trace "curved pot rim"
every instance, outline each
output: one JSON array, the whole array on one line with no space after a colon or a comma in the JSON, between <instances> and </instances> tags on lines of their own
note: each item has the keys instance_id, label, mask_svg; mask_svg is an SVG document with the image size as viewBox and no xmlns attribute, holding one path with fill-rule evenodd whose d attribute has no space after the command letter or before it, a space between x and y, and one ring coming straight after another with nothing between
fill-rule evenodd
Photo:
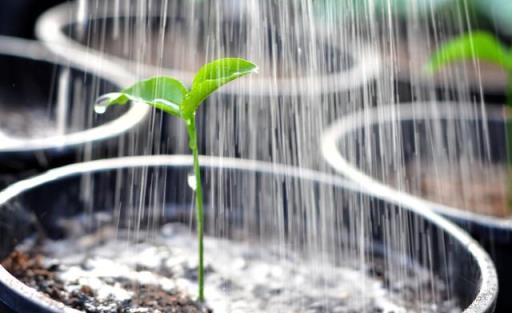
<instances>
[{"instance_id":1,"label":"curved pot rim","mask_svg":"<svg viewBox=\"0 0 512 313\"><path fill-rule=\"evenodd\" d=\"M507 231L512 230L512 220L474 213L424 199L406 192L398 190L364 173L356 166L350 162L342 155L337 147L338 142L347 135L363 127L383 122L402 120L417 120L422 119L426 116L430 119L435 118L473 120L481 118L466 111L458 111L448 108L458 102L444 101L442 106L436 106L435 112L427 109L429 105L437 103L435 101L423 102L394 105L387 105L383 107L353 113L342 118L333 123L323 132L321 142L321 149L324 160L336 171L359 184L385 197L396 199L407 205L414 205L420 203L432 210L456 220L468 221L477 224L484 224L490 227ZM502 119L503 114L502 110L498 108L486 107L487 119ZM389 115L382 116L381 112L396 110L397 114L393 116Z\"/></svg>"},{"instance_id":2,"label":"curved pot rim","mask_svg":"<svg viewBox=\"0 0 512 313\"><path fill-rule=\"evenodd\" d=\"M287 95L291 96L299 94L306 96L316 96L328 92L344 91L354 89L370 82L381 73L381 58L376 49L368 43L353 42L338 48L358 46L358 53L350 53L355 65L348 70L327 75L288 79L252 78L246 82L240 81L220 89L218 93L241 95L263 96L270 95ZM40 16L36 24L36 35L47 47L58 55L79 61L84 58L89 59L97 59L117 67L129 68L133 61L88 49L65 34L63 27L77 21L76 2L67 2L50 9ZM168 69L146 64L140 66L143 76L155 75L155 73L177 77L187 83L191 83L195 73L173 69ZM114 17L113 12L105 11L95 16L95 19ZM272 89L268 85L268 80L273 80ZM319 36L324 36L319 30ZM136 16L136 12L129 15Z\"/></svg>"},{"instance_id":3,"label":"curved pot rim","mask_svg":"<svg viewBox=\"0 0 512 313\"><path fill-rule=\"evenodd\" d=\"M57 149L84 144L90 142L104 140L116 137L136 126L146 119L150 111L149 107L145 105L137 103L133 103L126 112L119 117L96 127L90 128L84 130L63 135L55 135L47 137L35 138L27 138L17 139L8 145L0 146L0 153L13 152L26 152ZM85 72L89 72L97 76L120 86L123 86L131 75L125 71L114 73L106 67L100 71L90 71L88 66L83 66L83 64L60 60L53 55L43 46L39 43L35 41L4 36L0 36L0 55L7 55L15 57L24 58L47 63L68 66ZM118 74L122 74L121 78Z\"/></svg>"},{"instance_id":4,"label":"curved pot rim","mask_svg":"<svg viewBox=\"0 0 512 313\"><path fill-rule=\"evenodd\" d=\"M11 199L30 189L55 180L87 173L106 171L116 169L144 167L191 167L194 159L189 155L157 155L155 156L140 156L98 160L81 163L77 163L50 170L42 174L14 183L0 192L0 207ZM469 307L464 310L465 313L474 313L491 312L494 307L498 290L498 284L496 270L489 256L467 233L451 222L429 210L421 202L416 205L402 208L411 211L436 225L445 231L467 249L478 265L480 271L481 281L478 292ZM308 169L273 163L251 160L206 156L200 156L201 166L206 168L231 169L289 176L332 185L356 192L362 192L371 196L381 197L376 193L369 192L339 176ZM0 266L0 281L13 287L18 296L33 301L42 306L55 308L56 312L62 312L77 313L75 309L62 308L63 304L49 298L20 282ZM392 199L391 203L401 205Z\"/></svg>"}]
</instances>

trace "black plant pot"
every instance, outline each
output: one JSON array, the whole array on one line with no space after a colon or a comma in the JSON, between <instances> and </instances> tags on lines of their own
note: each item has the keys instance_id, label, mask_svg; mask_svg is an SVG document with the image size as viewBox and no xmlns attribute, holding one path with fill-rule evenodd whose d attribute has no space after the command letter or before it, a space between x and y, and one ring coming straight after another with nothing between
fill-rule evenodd
<instances>
[{"instance_id":1,"label":"black plant pot","mask_svg":"<svg viewBox=\"0 0 512 313\"><path fill-rule=\"evenodd\" d=\"M106 69L93 73L76 64L60 60L38 43L9 37L0 37L0 66L2 70L0 77L0 106L3 118L0 130L3 138L0 142L0 173L12 177L16 177L23 173L32 173L79 160L84 149L100 154L100 150L108 147L131 129L143 122L148 114L148 110L145 106L135 105L116 109L103 116L94 115L94 99L100 94L114 90L123 84L123 80ZM129 80L131 76L125 76L124 81Z\"/></svg>"},{"instance_id":2,"label":"black plant pot","mask_svg":"<svg viewBox=\"0 0 512 313\"><path fill-rule=\"evenodd\" d=\"M191 84L195 72L204 62L220 57L244 57L259 65L260 72L223 88L198 110L200 151L204 154L238 157L315 167L321 157L309 157L312 151L319 151L319 147L315 147L322 125L361 105L368 96L367 90L380 72L379 57L368 43L329 39L330 34L313 27L307 30L305 16L293 8L294 3L269 0L254 3L234 1L210 1L196 2L172 0L168 2L167 11L163 11L159 4L146 11L147 17L141 19L140 12L120 10L120 19L116 20L114 1L106 1L99 9L91 6L87 20L81 23L75 18L73 2L50 10L40 18L37 28L38 37L62 57L75 58L89 46L88 56L104 57L143 76L166 73ZM154 152L183 153L188 151L186 129L174 120L163 117L160 122L161 147ZM145 28L145 37L134 35L133 27ZM145 46L145 53L138 55L132 47ZM289 27L304 30L292 33L282 22L286 20ZM78 52L69 55L68 48ZM165 32L161 31L160 25L165 25Z\"/></svg>"},{"instance_id":3,"label":"black plant pot","mask_svg":"<svg viewBox=\"0 0 512 313\"><path fill-rule=\"evenodd\" d=\"M441 193L446 194L442 189L447 188L455 195L463 194L462 200L469 201L475 192L481 192L487 182L495 181L496 172L484 172L472 177L462 175L477 171L480 166L498 166L506 164L505 124L503 108L487 107L484 118L480 107L465 103L443 102L431 102L389 106L355 113L337 121L326 130L322 138L322 151L324 158L334 170L364 187L409 206L420 204L454 221L472 234L486 249L494 260L498 271L501 290L509 290L512 286L512 273L509 266L512 259L512 221L509 216L501 218L483 212L481 201L464 202L472 211L444 203L433 198L425 199L419 195L424 193L426 183L415 174L410 175L409 169L413 169L416 174L419 169L426 168L427 175L449 178L456 176L458 183L449 182L438 187ZM505 292L498 297L497 312L509 312L512 308L512 302ZM483 184L476 190L463 187L475 182ZM498 188L505 188L506 182L499 180ZM452 185L462 187L454 190ZM504 195L506 201L506 189Z\"/></svg>"},{"instance_id":4,"label":"black plant pot","mask_svg":"<svg viewBox=\"0 0 512 313\"><path fill-rule=\"evenodd\" d=\"M28 38L34 38L34 28L37 17L46 10L51 7L64 2L65 0L7 0L2 2L2 9L0 12L0 35Z\"/></svg>"},{"instance_id":5,"label":"black plant pot","mask_svg":"<svg viewBox=\"0 0 512 313\"><path fill-rule=\"evenodd\" d=\"M344 180L318 172L281 165L238 159L201 157L204 187L207 234L228 239L247 241L255 247L278 243L301 255L317 256L321 254L329 262L340 264L367 262L379 257L386 263L385 272L418 266L432 270L434 275L446 284L448 294L456 299L465 312L493 312L497 289L497 280L494 267L486 253L467 235L456 226L427 210L421 205L408 207L394 204L359 190ZM190 224L193 193L188 184L192 161L188 155L137 157L103 160L65 166L10 186L0 193L0 209L13 221L0 227L2 241L1 256L6 256L13 248L13 244L31 234L31 227L35 221L51 238L58 238L64 234L60 221L83 212L102 212L104 224L106 214L116 216L109 221L122 228L129 226L128 220L138 217L144 225L149 220L162 222L177 221ZM19 282L0 267L0 301L16 312L74 312ZM147 182L155 188L142 193L139 183ZM98 225L92 218L87 225ZM38 219L30 219L31 214L35 214Z\"/></svg>"}]
</instances>

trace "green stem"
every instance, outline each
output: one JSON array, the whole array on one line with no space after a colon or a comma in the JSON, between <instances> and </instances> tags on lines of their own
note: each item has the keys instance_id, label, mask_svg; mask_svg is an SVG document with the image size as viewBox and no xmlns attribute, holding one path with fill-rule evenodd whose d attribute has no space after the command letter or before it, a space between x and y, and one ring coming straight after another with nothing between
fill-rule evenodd
<instances>
[{"instance_id":1,"label":"green stem","mask_svg":"<svg viewBox=\"0 0 512 313\"><path fill-rule=\"evenodd\" d=\"M204 217L203 202L202 187L198 152L197 137L197 133L195 125L195 115L191 118L186 120L189 138L189 146L193 153L194 165L194 173L196 184L195 188L196 194L196 221L197 227L198 249L198 254L199 258L198 263L198 299L200 302L204 302L204 251L203 243L204 229Z\"/></svg>"}]
</instances>

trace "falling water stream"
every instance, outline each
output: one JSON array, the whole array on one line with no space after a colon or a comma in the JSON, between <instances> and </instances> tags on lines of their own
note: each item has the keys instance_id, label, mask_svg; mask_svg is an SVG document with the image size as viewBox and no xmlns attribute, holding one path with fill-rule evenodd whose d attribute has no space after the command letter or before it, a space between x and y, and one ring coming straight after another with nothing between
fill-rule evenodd
<instances>
[{"instance_id":1,"label":"falling water stream","mask_svg":"<svg viewBox=\"0 0 512 313\"><path fill-rule=\"evenodd\" d=\"M443 114L462 115L475 119L488 117L482 96L484 74L499 78L502 73L476 61L451 67L432 77L422 70L429 53L446 40L472 28L473 21L468 1L412 0L399 6L390 0L351 1L347 0L194 0L77 0L76 10L64 32L91 54L119 62L139 79L155 75L173 75L189 84L201 64L219 57L243 57L259 64L260 72L224 89L203 104L198 113L200 154L261 160L332 172L320 153L320 139L323 130L337 120L357 111L376 113L374 120L363 114L361 126L339 147L346 158L356 163L361 170L399 189L422 195L426 172L434 194L449 184L457 184L462 198L451 202L438 195L431 200L467 207L475 204L463 196L472 193L476 183L504 185L496 173L487 125L479 127L454 119L438 119ZM239 185L234 182L212 186L216 214L227 214L232 199L245 199L247 225L264 233L265 222L271 224L272 256L267 262L283 266L279 275L294 275L303 280L312 279L309 275L340 277L363 275L376 261L364 251L372 244L371 231L379 222L366 220L357 206L369 205L369 201L358 199L349 202L349 211L337 207L336 198L297 182L276 181L262 186L255 180ZM165 242L165 235L147 235L149 230L155 230L165 218L164 197L180 190L168 185L167 172L143 170L119 177L112 196L115 200L114 215L133 240L152 238ZM185 130L180 121L153 111L148 122L137 132L121 138L114 155L189 153ZM413 277L406 266L390 257L381 260L392 281L405 282L411 289L409 303L416 311L431 300L430 312L435 312L443 302L440 295L451 296L450 281L440 282L430 267ZM410 233L412 222L399 215L388 217L385 248L395 251L415 251L429 265L428 255L444 248L443 243L433 243L419 233ZM402 135L404 125L397 120L405 103L426 103L423 107L414 106L411 116L435 116L425 121L413 120L409 125L410 133ZM293 266L286 248L290 245L304 245L301 251L314 265L298 262L294 274L287 273ZM309 311L299 304L296 312L335 312L336 295L328 292L314 301L320 301L323 309ZM58 114L81 116L89 126L98 116L93 114L93 104L79 115L59 101ZM230 226L209 215L213 234L221 238ZM363 296L376 290L362 288L355 308L360 312L373 312ZM94 208L92 180L84 179L83 198L91 198L91 212ZM299 287L283 284L278 291L292 294L287 301L302 293ZM358 225L353 229L338 229L327 223L339 219ZM73 88L64 71L59 80L61 100L65 97L62 87ZM357 265L354 270L344 272L334 264L340 260ZM82 159L93 159L96 152L91 146ZM419 147L414 157L405 153L410 145ZM222 172L204 178L224 182ZM175 244L182 245L187 234L181 232ZM210 237L209 244L225 244L224 240ZM307 232L290 239L288 235L299 229ZM335 244L328 239L339 236L347 240ZM58 129L65 129L65 120L60 116ZM335 281L323 280L325 291ZM255 229L244 229L244 235L249 237ZM240 312L235 308L223 307L227 312ZM297 215L284 214L293 207ZM455 306L445 312L460 312ZM398 307L385 312L403 312ZM280 308L279 312L293 312L288 308ZM154 249L147 245L134 250ZM225 248L230 254L237 249ZM452 101L448 108L444 100ZM243 251L251 247L237 247Z\"/></svg>"}]
</instances>

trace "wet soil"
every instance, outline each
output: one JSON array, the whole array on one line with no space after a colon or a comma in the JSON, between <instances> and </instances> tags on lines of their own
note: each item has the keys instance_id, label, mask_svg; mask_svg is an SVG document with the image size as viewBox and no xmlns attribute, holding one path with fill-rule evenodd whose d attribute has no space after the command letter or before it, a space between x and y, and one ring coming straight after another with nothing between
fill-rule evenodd
<instances>
[{"instance_id":1,"label":"wet soil","mask_svg":"<svg viewBox=\"0 0 512 313\"><path fill-rule=\"evenodd\" d=\"M263 44L271 41L276 34L270 31L262 31L258 33L258 38L251 38L254 34L247 34L247 25L232 22L225 25L223 29L205 31L202 27L188 25L181 20L168 19L167 24L173 26L165 30L165 40L162 40L162 31L157 24L149 28L143 38L127 36L123 27L118 38L113 38L107 42L100 36L87 37L87 41L82 40L81 44L116 57L135 61L134 66L141 63L192 73L196 72L207 60L226 55L244 55L259 65L259 76L283 79L293 79L324 74L332 74L345 71L353 67L353 58L340 48L323 43L319 41L314 54L309 52L310 38L290 37L280 38L279 49ZM134 55L132 48L141 44L145 44L146 49L144 55ZM204 42L208 42L214 37L218 46L214 49ZM303 66L309 63L316 64L320 69L314 70L309 66ZM113 21L107 20L106 27L110 29L114 27ZM211 39L197 40L198 33ZM256 51L254 47L254 40L261 43ZM173 53L163 53L160 51L173 51ZM332 61L325 64L327 58ZM269 84L276 83L270 80Z\"/></svg>"},{"instance_id":2,"label":"wet soil","mask_svg":"<svg viewBox=\"0 0 512 313\"><path fill-rule=\"evenodd\" d=\"M19 138L39 138L51 136L57 134L56 121L51 118L45 109L28 107L20 108L13 105L6 105L5 104L0 106L0 125L2 125L0 129L0 138L2 141L9 140L15 140Z\"/></svg>"},{"instance_id":3,"label":"wet soil","mask_svg":"<svg viewBox=\"0 0 512 313\"><path fill-rule=\"evenodd\" d=\"M212 312L184 294L177 292L173 293L165 290L158 286L149 284L142 284L128 280L119 280L111 283L120 284L126 290L133 292L134 296L130 299L120 302L114 299L97 300L94 289L87 285L83 285L72 291L65 287L65 283L56 276L60 265L56 263L49 265L43 264L44 256L38 253L31 255L18 251L13 251L1 264L14 276L27 285L38 290L53 299L73 308L89 313L131 313L156 312L177 313L207 313Z\"/></svg>"},{"instance_id":4,"label":"wet soil","mask_svg":"<svg viewBox=\"0 0 512 313\"><path fill-rule=\"evenodd\" d=\"M454 208L459 208L476 213L503 218L510 217L512 213L508 207L507 184L507 169L506 165L487 165L482 167L474 166L469 170L462 170L454 166L442 165L422 165L421 167L409 165L406 170L406 177L408 178L407 189L414 194L434 202L441 203Z\"/></svg>"},{"instance_id":5,"label":"wet soil","mask_svg":"<svg viewBox=\"0 0 512 313\"><path fill-rule=\"evenodd\" d=\"M207 302L205 307L192 300L197 290L197 259L194 234L186 227L175 223L164 226L154 242L131 243L123 239L107 239L113 234L109 229L79 238L56 241L31 239L17 247L19 251L13 252L1 265L26 284L69 306L88 313L160 313L164 312L179 313L253 313L274 312L297 313L360 313L395 312L456 313L461 312L447 287L441 280L435 279L431 272L414 267L409 269L401 268L393 274L385 260L377 258L369 258L362 269L359 263L337 266L326 264L310 263L298 255L290 254L284 255L268 246L262 250L251 244L208 237L205 241Z\"/></svg>"}]
</instances>

